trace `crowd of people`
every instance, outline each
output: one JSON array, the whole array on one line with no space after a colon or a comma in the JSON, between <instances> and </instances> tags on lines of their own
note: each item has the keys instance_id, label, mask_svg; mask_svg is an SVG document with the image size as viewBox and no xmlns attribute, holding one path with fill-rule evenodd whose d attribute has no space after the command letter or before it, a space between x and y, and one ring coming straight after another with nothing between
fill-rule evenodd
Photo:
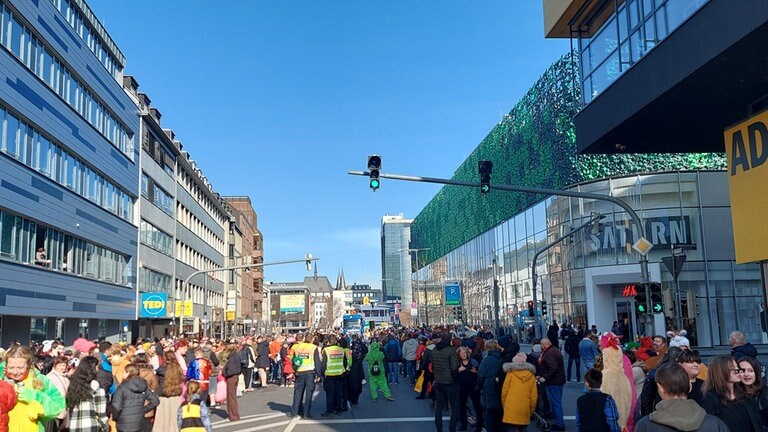
<instances>
[{"instance_id":1,"label":"crowd of people","mask_svg":"<svg viewBox=\"0 0 768 432\"><path fill-rule=\"evenodd\" d=\"M380 329L359 334L315 333L245 337L235 340L169 338L113 344L78 338L70 347L57 340L26 346L15 344L2 354L0 390L0 431L67 431L122 432L211 430L211 409L216 409L231 422L239 420L238 396L274 385L293 388L293 400L289 417L313 418L311 397L317 384L325 391L326 403L320 417L338 416L359 403L366 383L373 403L394 400L391 388L402 384L414 388L418 399L432 401L437 432L443 432L443 411L450 410L449 431L525 431L533 419L555 431L564 429L562 398L565 382L585 380L584 394L578 399L576 420L579 431L762 431L768 424L768 398L764 370L752 345L737 330L731 334L732 356L714 356L707 368L682 332L625 343L613 332L584 331L577 328L551 328L546 338L535 340L529 353L524 353L512 336L495 337L488 329L461 329L448 327ZM568 356L567 369L561 346Z\"/></svg>"}]
</instances>

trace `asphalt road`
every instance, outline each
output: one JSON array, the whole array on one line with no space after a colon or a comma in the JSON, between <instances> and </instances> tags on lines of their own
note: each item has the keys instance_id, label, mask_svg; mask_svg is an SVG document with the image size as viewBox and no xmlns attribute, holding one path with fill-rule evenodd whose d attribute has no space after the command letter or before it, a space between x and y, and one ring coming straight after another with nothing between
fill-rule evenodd
<instances>
[{"instance_id":1,"label":"asphalt road","mask_svg":"<svg viewBox=\"0 0 768 432\"><path fill-rule=\"evenodd\" d=\"M257 431L278 432L389 432L429 431L434 430L434 413L428 400L415 400L416 392L402 383L391 388L394 401L390 402L379 396L379 402L373 402L366 384L359 404L351 410L336 417L326 418L319 416L325 409L325 396L324 391L316 389L312 409L313 419L288 418L294 388L283 388L273 385L265 389L247 393L238 400L241 420L234 422L226 422L226 411L218 407L213 410L212 420L215 430L221 432L253 432ZM583 390L582 383L568 383L565 387L563 401L567 430L575 430L575 414L576 400ZM448 431L448 412L444 416L444 430ZM539 430L533 424L528 430Z\"/></svg>"}]
</instances>

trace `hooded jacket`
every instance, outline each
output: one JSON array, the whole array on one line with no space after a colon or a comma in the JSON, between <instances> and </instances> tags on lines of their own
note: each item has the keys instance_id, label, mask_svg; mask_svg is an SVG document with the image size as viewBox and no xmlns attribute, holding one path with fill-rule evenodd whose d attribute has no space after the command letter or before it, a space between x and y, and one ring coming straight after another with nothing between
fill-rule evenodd
<instances>
[{"instance_id":1,"label":"hooded jacket","mask_svg":"<svg viewBox=\"0 0 768 432\"><path fill-rule=\"evenodd\" d=\"M656 406L656 410L648 416L641 418L636 425L635 432L669 432L679 431L688 432L696 431L709 432L726 432L730 430L721 420L714 416L709 414L694 401L685 399L670 399L659 402Z\"/></svg>"},{"instance_id":2,"label":"hooded jacket","mask_svg":"<svg viewBox=\"0 0 768 432\"><path fill-rule=\"evenodd\" d=\"M517 425L528 425L530 422L530 418L536 407L538 394L537 391L534 366L526 362L514 363L503 363L502 370L506 375L501 392L501 401L503 408L503 423Z\"/></svg>"},{"instance_id":3,"label":"hooded jacket","mask_svg":"<svg viewBox=\"0 0 768 432\"><path fill-rule=\"evenodd\" d=\"M370 371L374 363L377 362L380 370L379 376L386 376L385 370L386 366L384 358L384 353L380 350L380 346L378 342L372 342L369 348L368 354L366 355L365 359L368 365L368 369L369 375L375 377Z\"/></svg>"},{"instance_id":4,"label":"hooded jacket","mask_svg":"<svg viewBox=\"0 0 768 432\"><path fill-rule=\"evenodd\" d=\"M159 400L155 393L149 390L147 383L143 378L135 377L127 380L120 384L112 399L113 417L117 424L117 428L122 432L138 432L143 431L144 425L144 414L151 411L159 404ZM145 401L149 403L145 407Z\"/></svg>"}]
</instances>

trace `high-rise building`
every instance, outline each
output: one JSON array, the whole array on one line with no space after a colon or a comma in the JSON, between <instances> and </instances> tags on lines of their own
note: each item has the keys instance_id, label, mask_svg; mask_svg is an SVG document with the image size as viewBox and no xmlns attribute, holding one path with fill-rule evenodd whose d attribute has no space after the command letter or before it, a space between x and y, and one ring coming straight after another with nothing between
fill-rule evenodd
<instances>
[{"instance_id":1,"label":"high-rise building","mask_svg":"<svg viewBox=\"0 0 768 432\"><path fill-rule=\"evenodd\" d=\"M382 218L381 233L382 285L384 301L388 303L399 303L407 306L402 309L409 309L413 300L411 278L411 256L409 252L411 236L411 227L412 219L406 219L402 213L398 215L387 215Z\"/></svg>"},{"instance_id":2,"label":"high-rise building","mask_svg":"<svg viewBox=\"0 0 768 432\"><path fill-rule=\"evenodd\" d=\"M139 191L139 150L137 144L140 127L135 105L122 89L124 56L84 1L50 1L32 2L1 0L0 5L0 115L0 271L0 305L2 345L7 346L10 340L28 341L56 337L70 341L79 335L115 340L128 335L129 323L136 318L137 248L139 218L134 207Z\"/></svg>"}]
</instances>

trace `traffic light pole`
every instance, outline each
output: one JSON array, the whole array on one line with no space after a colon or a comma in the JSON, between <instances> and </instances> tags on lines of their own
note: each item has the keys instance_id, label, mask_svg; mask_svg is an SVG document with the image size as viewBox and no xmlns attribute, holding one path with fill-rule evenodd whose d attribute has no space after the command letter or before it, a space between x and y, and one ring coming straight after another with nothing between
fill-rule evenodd
<instances>
[{"instance_id":1,"label":"traffic light pole","mask_svg":"<svg viewBox=\"0 0 768 432\"><path fill-rule=\"evenodd\" d=\"M592 193L552 189L546 188L511 185L489 184L448 179L380 173L378 177L395 180L410 181L479 188L483 185L487 185L492 189L537 194L583 198L610 202L620 207L628 213L640 236L645 238L645 228L640 217L630 205L622 200L614 197ZM639 262L641 273L641 281L650 301L649 282L649 269L648 258L644 253L640 253ZM349 170L348 175L370 176L370 172L364 171ZM653 334L653 316L651 311L651 318L650 333Z\"/></svg>"},{"instance_id":2,"label":"traffic light pole","mask_svg":"<svg viewBox=\"0 0 768 432\"><path fill-rule=\"evenodd\" d=\"M536 338L540 338L542 334L539 316L537 312L537 290L536 290L538 278L536 267L537 262L540 255L559 243L581 230L586 228L597 222L606 216L601 214L597 214L584 224L572 229L567 233L559 237L536 252L533 258L531 267L532 273L532 298L534 310L534 334Z\"/></svg>"}]
</instances>

